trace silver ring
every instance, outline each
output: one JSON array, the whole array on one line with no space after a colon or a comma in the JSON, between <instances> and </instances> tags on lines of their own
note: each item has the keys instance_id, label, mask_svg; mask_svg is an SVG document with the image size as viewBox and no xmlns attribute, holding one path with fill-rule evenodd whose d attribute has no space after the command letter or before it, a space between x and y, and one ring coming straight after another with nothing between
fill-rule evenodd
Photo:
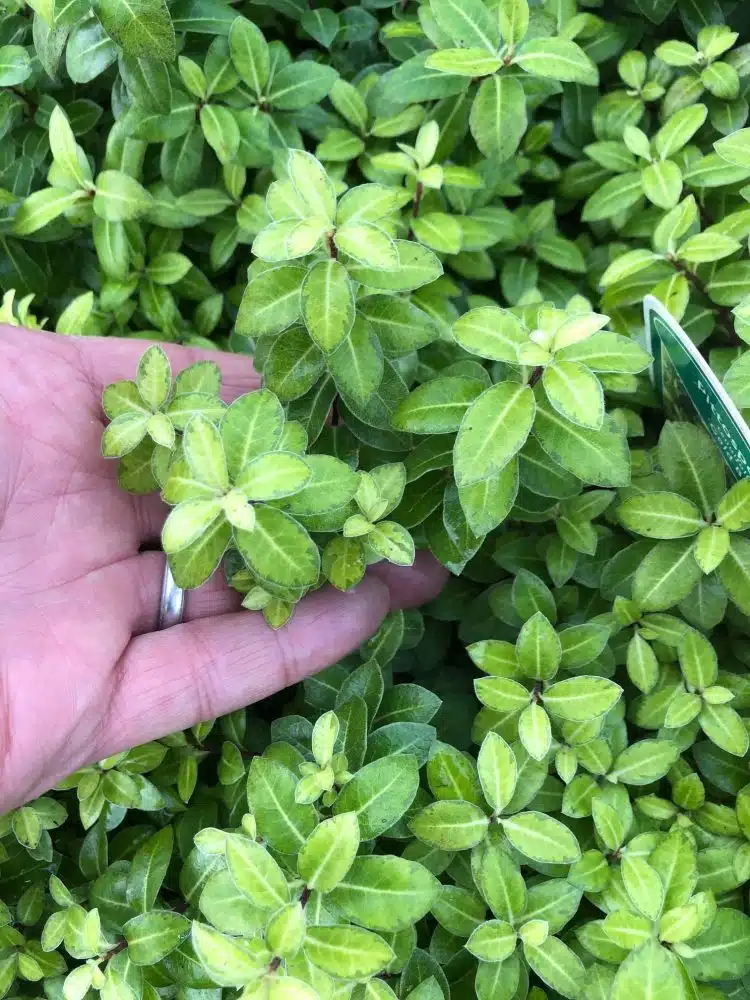
<instances>
[{"instance_id":1,"label":"silver ring","mask_svg":"<svg viewBox=\"0 0 750 1000\"><path fill-rule=\"evenodd\" d=\"M181 623L183 619L185 602L185 593L183 589L177 586L172 575L168 562L166 562L163 579L159 613L158 630L166 629Z\"/></svg>"}]
</instances>

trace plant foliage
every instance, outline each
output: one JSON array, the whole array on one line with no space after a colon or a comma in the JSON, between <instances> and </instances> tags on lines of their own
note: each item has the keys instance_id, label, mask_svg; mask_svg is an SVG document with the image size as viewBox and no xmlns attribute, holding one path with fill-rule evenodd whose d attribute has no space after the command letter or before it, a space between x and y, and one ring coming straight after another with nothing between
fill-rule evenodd
<instances>
[{"instance_id":1,"label":"plant foliage","mask_svg":"<svg viewBox=\"0 0 750 1000\"><path fill-rule=\"evenodd\" d=\"M162 544L179 585L196 588L218 570L273 627L282 627L306 593L326 584L348 591L377 560L408 566L426 548L453 574L440 597L421 610L392 613L360 651L273 700L95 763L0 819L0 997L65 1000L505 1000L746 1000L750 990L750 770L750 479L731 483L712 439L687 420L664 420L647 375L650 358L641 345L643 295L655 294L701 348L740 410L750 411L750 8L740 0L400 0L240 0L2 0L0 27L0 321L61 332L178 342L251 354L264 387L225 405L217 366L202 361L176 374L160 346L147 347L136 374L106 388L103 455L117 460L123 490L160 494L170 506Z\"/></svg>"}]
</instances>

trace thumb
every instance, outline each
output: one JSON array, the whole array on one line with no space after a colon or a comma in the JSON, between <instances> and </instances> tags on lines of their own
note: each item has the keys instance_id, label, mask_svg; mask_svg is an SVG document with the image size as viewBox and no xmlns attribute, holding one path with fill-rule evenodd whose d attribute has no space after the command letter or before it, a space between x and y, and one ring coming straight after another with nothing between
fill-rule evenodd
<instances>
[{"instance_id":1,"label":"thumb","mask_svg":"<svg viewBox=\"0 0 750 1000\"><path fill-rule=\"evenodd\" d=\"M117 681L101 731L101 746L97 747L96 759L230 712L268 696L336 662L372 635L390 608L389 587L372 575L347 594L327 588L308 596L297 607L292 621L276 633L259 617L244 612L197 620L132 640L115 670Z\"/></svg>"}]
</instances>

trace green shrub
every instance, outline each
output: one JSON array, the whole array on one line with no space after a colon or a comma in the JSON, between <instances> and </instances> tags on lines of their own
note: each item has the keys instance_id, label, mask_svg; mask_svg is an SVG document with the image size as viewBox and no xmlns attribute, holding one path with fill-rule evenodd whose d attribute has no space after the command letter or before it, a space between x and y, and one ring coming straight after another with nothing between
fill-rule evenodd
<instances>
[{"instance_id":1,"label":"green shrub","mask_svg":"<svg viewBox=\"0 0 750 1000\"><path fill-rule=\"evenodd\" d=\"M273 627L282 627L306 592L327 583L346 591L379 559L406 566L426 547L453 575L440 596L423 610L392 613L362 650L275 699L93 764L0 820L0 997L123 1000L241 1000L544 1000L744 1000L750 991L750 773L747 762L750 721L750 480L730 484L718 449L700 428L661 414L640 341L642 297L654 293L702 349L739 408L750 407L750 128L750 5L736 0L553 0L331 1L118 0L4 0L0 33L0 321L28 326L212 346L252 355L265 387L224 406L217 366L205 361L175 375L158 346L105 392L104 455L117 459L124 490L161 493L172 507L162 541L179 584L197 587L217 569Z\"/></svg>"}]
</instances>

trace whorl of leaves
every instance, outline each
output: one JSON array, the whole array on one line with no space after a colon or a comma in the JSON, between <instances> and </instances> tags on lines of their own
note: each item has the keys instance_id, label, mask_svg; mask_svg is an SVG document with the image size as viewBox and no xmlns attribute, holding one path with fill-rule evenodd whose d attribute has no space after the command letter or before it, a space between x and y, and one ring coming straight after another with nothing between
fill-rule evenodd
<instances>
[{"instance_id":1,"label":"whorl of leaves","mask_svg":"<svg viewBox=\"0 0 750 1000\"><path fill-rule=\"evenodd\" d=\"M379 559L407 566L426 548L453 574L440 597L420 611L395 612L357 653L275 699L93 764L0 820L0 997L81 1000L405 1000L746 1000L750 992L750 769L750 481L729 482L718 448L689 422L665 420L648 379L640 302L653 293L701 348L739 409L750 409L750 5L740 0L422 0L325 0L4 0L0 33L0 321L76 333L173 341L251 354L265 386L225 406L217 367L205 361L176 374L157 345L105 392L104 455L118 460L124 490L160 493L171 508L162 541L177 582L194 588L219 568L251 609L281 628L305 593L327 583L346 591Z\"/></svg>"}]
</instances>

